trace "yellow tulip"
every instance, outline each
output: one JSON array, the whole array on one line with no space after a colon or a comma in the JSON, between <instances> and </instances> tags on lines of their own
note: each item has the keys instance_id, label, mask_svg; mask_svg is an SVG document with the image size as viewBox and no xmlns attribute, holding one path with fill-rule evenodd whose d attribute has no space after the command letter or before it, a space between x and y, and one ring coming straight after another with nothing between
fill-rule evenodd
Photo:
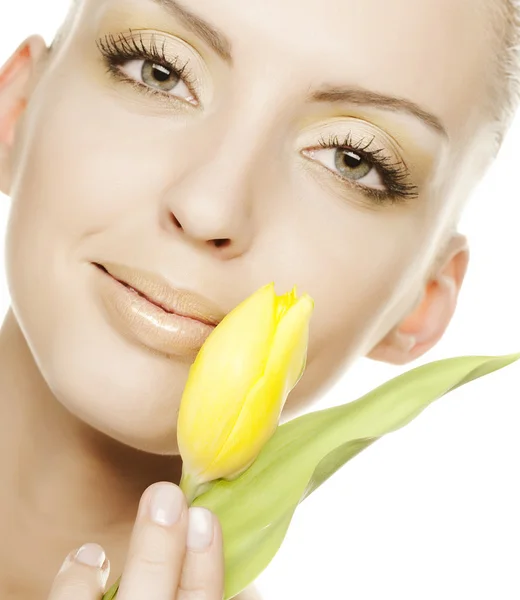
<instances>
[{"instance_id":1,"label":"yellow tulip","mask_svg":"<svg viewBox=\"0 0 520 600\"><path fill-rule=\"evenodd\" d=\"M282 410L288 395L302 376L306 362L309 322L314 306L313 300L305 293L298 300L295 289L281 296L275 294L274 283L260 289L228 314L207 339L191 368L181 403L177 431L178 444L183 463L181 486L190 501L201 492L205 484L219 478L231 480L237 477L251 465L277 428Z\"/></svg>"}]
</instances>

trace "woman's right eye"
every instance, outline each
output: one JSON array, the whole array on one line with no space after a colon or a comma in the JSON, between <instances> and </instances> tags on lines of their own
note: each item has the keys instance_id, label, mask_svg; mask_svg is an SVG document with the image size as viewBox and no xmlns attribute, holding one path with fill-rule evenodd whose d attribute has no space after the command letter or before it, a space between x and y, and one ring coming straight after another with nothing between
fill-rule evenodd
<instances>
[{"instance_id":1,"label":"woman's right eye","mask_svg":"<svg viewBox=\"0 0 520 600\"><path fill-rule=\"evenodd\" d=\"M154 90L170 95L175 96L193 105L197 105L198 101L183 78L181 71L171 65L163 64L152 60L142 59L133 59L117 66L117 69L129 79Z\"/></svg>"}]
</instances>

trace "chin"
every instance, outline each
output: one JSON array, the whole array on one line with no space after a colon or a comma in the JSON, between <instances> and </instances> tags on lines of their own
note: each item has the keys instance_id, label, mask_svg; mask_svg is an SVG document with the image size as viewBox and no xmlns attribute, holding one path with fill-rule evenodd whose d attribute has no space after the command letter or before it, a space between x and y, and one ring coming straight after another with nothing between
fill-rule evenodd
<instances>
[{"instance_id":1,"label":"chin","mask_svg":"<svg viewBox=\"0 0 520 600\"><path fill-rule=\"evenodd\" d=\"M100 371L94 363L87 370L81 365L77 371L72 363L66 376L61 376L50 383L54 396L74 416L94 429L123 444L138 450L161 455L173 455L178 454L177 438L176 433L178 411L182 394L182 385L178 384L161 393L157 380L150 385L142 380L135 372L120 379L112 369L112 377ZM88 380L86 385L78 386L78 382Z\"/></svg>"},{"instance_id":2,"label":"chin","mask_svg":"<svg viewBox=\"0 0 520 600\"><path fill-rule=\"evenodd\" d=\"M118 348L124 342L109 344L99 344L103 353L94 351L92 356L85 358L85 347L72 360L68 357L66 374L61 373L55 380L54 391L56 398L71 412L88 425L118 441L139 450L162 455L178 454L176 430L178 413L184 388L188 375L189 365L153 355L144 349L128 347Z\"/></svg>"}]
</instances>

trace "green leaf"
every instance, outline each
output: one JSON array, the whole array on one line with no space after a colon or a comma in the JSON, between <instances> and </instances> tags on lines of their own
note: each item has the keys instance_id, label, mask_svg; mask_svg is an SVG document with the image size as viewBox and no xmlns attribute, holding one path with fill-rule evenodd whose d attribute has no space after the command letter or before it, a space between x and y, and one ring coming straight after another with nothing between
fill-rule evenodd
<instances>
[{"instance_id":1,"label":"green leaf","mask_svg":"<svg viewBox=\"0 0 520 600\"><path fill-rule=\"evenodd\" d=\"M234 597L254 581L272 560L282 543L297 506L348 461L379 438L408 424L435 400L462 385L507 366L520 359L520 354L500 357L461 357L434 362L414 369L388 382L359 399L344 405L304 415L279 427L251 467L238 478L231 482L220 480L212 484L210 490L194 500L193 505L207 507L218 516L223 530L226 571L225 600Z\"/></svg>"},{"instance_id":2,"label":"green leaf","mask_svg":"<svg viewBox=\"0 0 520 600\"><path fill-rule=\"evenodd\" d=\"M113 585L104 595L102 600L112 600L116 597L119 587L121 578L119 578Z\"/></svg>"}]
</instances>

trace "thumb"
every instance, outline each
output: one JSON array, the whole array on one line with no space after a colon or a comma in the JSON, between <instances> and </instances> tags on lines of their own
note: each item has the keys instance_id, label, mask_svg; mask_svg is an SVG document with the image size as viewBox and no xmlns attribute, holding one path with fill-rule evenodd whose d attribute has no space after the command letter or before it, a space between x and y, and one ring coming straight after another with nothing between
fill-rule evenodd
<instances>
[{"instance_id":1,"label":"thumb","mask_svg":"<svg viewBox=\"0 0 520 600\"><path fill-rule=\"evenodd\" d=\"M99 600L104 593L110 570L110 564L103 549L98 545L89 543L68 555L54 581L48 600Z\"/></svg>"}]
</instances>

